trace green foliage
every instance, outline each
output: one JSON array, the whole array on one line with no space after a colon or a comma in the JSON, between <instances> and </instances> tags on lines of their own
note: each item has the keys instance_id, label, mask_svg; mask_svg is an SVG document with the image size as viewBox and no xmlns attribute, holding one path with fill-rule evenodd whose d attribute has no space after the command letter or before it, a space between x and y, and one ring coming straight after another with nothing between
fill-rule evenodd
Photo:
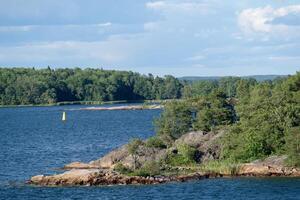
<instances>
[{"instance_id":1,"label":"green foliage","mask_svg":"<svg viewBox=\"0 0 300 200\"><path fill-rule=\"evenodd\" d=\"M233 126L230 132L223 140L222 156L223 158L238 161L249 161L265 157L274 154L289 154L290 160L296 163L298 162L296 146L293 142L297 141L297 134L292 134L294 129L292 128L299 126L300 119L299 92L300 78L300 73L297 73L296 75L275 83L265 82L261 83L249 88L240 94L248 96L245 99L241 97L236 107L240 119L238 123Z\"/></svg>"},{"instance_id":2,"label":"green foliage","mask_svg":"<svg viewBox=\"0 0 300 200\"><path fill-rule=\"evenodd\" d=\"M247 89L249 86L254 85L257 83L255 79L251 78L244 79L237 77L226 77L215 80L202 80L194 81L190 83L186 82L182 90L182 96L185 98L191 98L201 96L206 96L212 93L214 90L219 89L228 97L237 97L241 95L241 90Z\"/></svg>"},{"instance_id":3,"label":"green foliage","mask_svg":"<svg viewBox=\"0 0 300 200\"><path fill-rule=\"evenodd\" d=\"M196 130L210 131L221 125L228 125L233 123L237 120L234 108L234 106L226 96L221 90L214 90L208 96L204 97L199 97L173 102L166 104L164 111L161 116L156 122L156 127L158 131L158 135L169 135L171 138L176 139L182 135L193 129Z\"/></svg>"},{"instance_id":4,"label":"green foliage","mask_svg":"<svg viewBox=\"0 0 300 200\"><path fill-rule=\"evenodd\" d=\"M194 164L196 163L196 153L197 153L196 149L186 144L180 144L178 145L177 146L177 153L171 152L169 152L168 156L165 162L166 162L166 164L173 166L184 166Z\"/></svg>"},{"instance_id":5,"label":"green foliage","mask_svg":"<svg viewBox=\"0 0 300 200\"><path fill-rule=\"evenodd\" d=\"M127 145L127 149L130 154L137 154L138 152L139 146L143 144L143 141L137 138L135 138L131 140Z\"/></svg>"},{"instance_id":6,"label":"green foliage","mask_svg":"<svg viewBox=\"0 0 300 200\"><path fill-rule=\"evenodd\" d=\"M235 175L238 173L239 169L239 164L231 161L229 160L221 160L223 161L217 160L213 160L215 161L211 161L201 164L200 169L204 172L215 173L231 175Z\"/></svg>"},{"instance_id":7,"label":"green foliage","mask_svg":"<svg viewBox=\"0 0 300 200\"><path fill-rule=\"evenodd\" d=\"M165 148L167 147L163 140L160 138L156 136L152 137L151 137L147 140L145 145L148 147L161 148Z\"/></svg>"},{"instance_id":8,"label":"green foliage","mask_svg":"<svg viewBox=\"0 0 300 200\"><path fill-rule=\"evenodd\" d=\"M300 126L300 72L295 75L282 79L271 81L258 82L253 79L242 79L229 77L216 82L208 81L202 81L191 84L186 83L184 87L183 92L185 99L179 102L173 102L166 105L165 110L157 121L158 134L171 137L173 140L192 129L196 130L211 131L226 126L230 127L229 133L223 138L221 154L223 159L242 162L246 162L276 154L290 154L289 158L297 165L298 161L296 146L289 137L296 137L296 135L286 137L290 134L289 131L295 127ZM173 155L169 158L169 162L175 164L181 164L186 162L185 157L180 155ZM287 148L288 143L293 150Z\"/></svg>"},{"instance_id":9,"label":"green foliage","mask_svg":"<svg viewBox=\"0 0 300 200\"><path fill-rule=\"evenodd\" d=\"M225 93L220 90L214 90L212 93L205 98L201 98L196 101L195 103L197 110L197 114L196 119L193 125L194 129L198 130L209 131L213 130L216 127L222 125L228 125L234 123L236 120L235 111L232 104L229 102L227 98Z\"/></svg>"},{"instance_id":10,"label":"green foliage","mask_svg":"<svg viewBox=\"0 0 300 200\"><path fill-rule=\"evenodd\" d=\"M171 137L171 138L176 139L180 137L183 134L190 130L190 129L192 125L192 113L190 107L183 101L173 101L166 104L164 112L161 114L160 118L156 120L155 124L158 131L158 136L167 135Z\"/></svg>"},{"instance_id":11,"label":"green foliage","mask_svg":"<svg viewBox=\"0 0 300 200\"><path fill-rule=\"evenodd\" d=\"M300 127L295 127L290 130L287 131L285 138L286 144L285 148L288 156L287 163L289 166L298 167L300 167Z\"/></svg>"},{"instance_id":12,"label":"green foliage","mask_svg":"<svg viewBox=\"0 0 300 200\"><path fill-rule=\"evenodd\" d=\"M133 172L127 167L120 163L118 163L114 166L114 170L122 174L128 174Z\"/></svg>"},{"instance_id":13,"label":"green foliage","mask_svg":"<svg viewBox=\"0 0 300 200\"><path fill-rule=\"evenodd\" d=\"M202 81L198 81L194 82L191 84L185 84L182 92L183 94L182 96L185 98L191 98L201 96L205 96L211 93L214 89L218 88L218 83L217 81L203 80Z\"/></svg>"},{"instance_id":14,"label":"green foliage","mask_svg":"<svg viewBox=\"0 0 300 200\"><path fill-rule=\"evenodd\" d=\"M137 176L143 176L143 177L159 175L161 174L160 163L156 161L151 161L146 163L142 166L142 167L136 170L132 173L132 175Z\"/></svg>"},{"instance_id":15,"label":"green foliage","mask_svg":"<svg viewBox=\"0 0 300 200\"><path fill-rule=\"evenodd\" d=\"M146 76L131 72L96 69L92 69L88 68L83 70L78 68L72 69L58 69L54 70L49 67L46 69L12 68L0 68L0 105L39 104L50 104L58 102L71 101L105 101L128 100L143 100L180 98L182 85L179 80L171 76L166 76L165 78L155 77L150 74Z\"/></svg>"}]
</instances>

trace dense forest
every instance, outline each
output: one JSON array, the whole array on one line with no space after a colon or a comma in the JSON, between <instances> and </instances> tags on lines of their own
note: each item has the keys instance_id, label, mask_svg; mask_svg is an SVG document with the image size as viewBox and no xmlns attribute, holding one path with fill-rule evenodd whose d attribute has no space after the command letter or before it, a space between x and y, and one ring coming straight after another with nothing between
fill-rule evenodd
<instances>
[{"instance_id":1,"label":"dense forest","mask_svg":"<svg viewBox=\"0 0 300 200\"><path fill-rule=\"evenodd\" d=\"M159 77L155 77L151 74L147 75L142 75L138 73L122 71L118 71L98 69L82 69L78 68L72 69L52 69L49 67L45 69L23 68L0 68L0 105L26 105L49 104L54 104L58 102L91 101L101 102L106 101L133 100L156 100L186 98L209 95L214 90L218 88L222 90L229 97L235 97L237 94L237 89L239 81L243 80L247 81L250 85L254 85L258 82L255 78L226 77L215 79L207 79L196 81L192 81L180 80L171 76ZM282 80L279 78L272 81L274 82Z\"/></svg>"},{"instance_id":2,"label":"dense forest","mask_svg":"<svg viewBox=\"0 0 300 200\"><path fill-rule=\"evenodd\" d=\"M185 85L183 90L184 100L170 102L165 105L164 111L156 122L157 134L153 141L160 146L167 146L175 140L187 132L200 130L208 132L211 131L226 130L227 134L222 139L221 159L232 163L237 162L246 162L272 155L280 155L284 154L288 155L288 164L294 166L300 166L300 71L296 75L271 81L259 82L253 79L249 79L231 78L218 81L203 81Z\"/></svg>"},{"instance_id":3,"label":"dense forest","mask_svg":"<svg viewBox=\"0 0 300 200\"><path fill-rule=\"evenodd\" d=\"M141 100L164 99L171 99L180 98L181 94L182 84L175 78L171 76L165 76L164 78L156 77L150 74L147 76L131 72L96 69L81 69L77 68L73 69L51 69L49 66L47 69L13 68L0 68L0 105L16 105L39 104L52 104L57 102L74 101L104 101L127 100Z\"/></svg>"}]
</instances>

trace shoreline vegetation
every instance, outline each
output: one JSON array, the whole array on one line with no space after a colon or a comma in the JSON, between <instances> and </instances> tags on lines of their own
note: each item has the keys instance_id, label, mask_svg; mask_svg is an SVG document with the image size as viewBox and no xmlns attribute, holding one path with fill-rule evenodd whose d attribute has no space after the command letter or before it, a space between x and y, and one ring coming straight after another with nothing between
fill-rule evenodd
<instances>
[{"instance_id":1,"label":"shoreline vegetation","mask_svg":"<svg viewBox=\"0 0 300 200\"><path fill-rule=\"evenodd\" d=\"M221 88L225 92L228 97L235 97L237 84L242 80L248 80L254 83L265 81L278 81L288 76L272 76L268 75L260 76L238 77L206 77L199 77L199 80L186 78L177 78L168 75L164 77L153 76L153 74L143 75L129 71L121 71L97 69L93 69L89 68L85 69L76 68L72 69L52 69L49 67L45 69L25 68L0 68L0 107L48 106L71 105L99 105L113 103L129 103L153 101L161 101L169 99L177 99L191 97L201 95L207 95L217 88Z\"/></svg>"},{"instance_id":2,"label":"shoreline vegetation","mask_svg":"<svg viewBox=\"0 0 300 200\"><path fill-rule=\"evenodd\" d=\"M162 104L167 102L177 100L175 99L166 99L164 100L129 100L109 101L74 101L64 102L60 102L49 104L32 104L24 105L0 105L0 109L3 108L9 108L28 107L41 107L56 106L60 106L79 105L89 105L98 106L109 105L128 104L140 104L146 106L158 104Z\"/></svg>"},{"instance_id":3,"label":"shoreline vegetation","mask_svg":"<svg viewBox=\"0 0 300 200\"><path fill-rule=\"evenodd\" d=\"M238 80L235 87L226 93L221 87L210 90L205 95L192 93L186 93L185 98L179 101L172 101L166 102L162 113L155 121L156 134L144 141L137 138L133 139L128 143L98 159L87 163L74 162L64 166L65 172L60 174L49 176L40 175L32 177L28 182L30 184L47 186L98 185L156 184L176 181L180 182L197 179L223 177L250 176L260 176L264 177L275 176L300 177L300 72L294 75L284 79L259 83L252 80ZM193 84L187 87L194 88Z\"/></svg>"}]
</instances>

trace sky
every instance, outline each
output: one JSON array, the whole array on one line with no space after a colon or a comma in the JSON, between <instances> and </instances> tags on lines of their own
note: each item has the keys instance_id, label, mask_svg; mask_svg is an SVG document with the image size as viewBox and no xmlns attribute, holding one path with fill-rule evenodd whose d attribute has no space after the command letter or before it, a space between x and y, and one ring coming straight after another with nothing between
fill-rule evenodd
<instances>
[{"instance_id":1,"label":"sky","mask_svg":"<svg viewBox=\"0 0 300 200\"><path fill-rule=\"evenodd\" d=\"M168 74L176 76L216 76L274 74L293 74L300 69L300 0L241 0L237 1L220 0L94 0L0 0L0 67L14 67L19 66L40 68L49 66L53 68L66 67L88 67L121 70L129 70L146 74L150 73L162 76Z\"/></svg>"}]
</instances>

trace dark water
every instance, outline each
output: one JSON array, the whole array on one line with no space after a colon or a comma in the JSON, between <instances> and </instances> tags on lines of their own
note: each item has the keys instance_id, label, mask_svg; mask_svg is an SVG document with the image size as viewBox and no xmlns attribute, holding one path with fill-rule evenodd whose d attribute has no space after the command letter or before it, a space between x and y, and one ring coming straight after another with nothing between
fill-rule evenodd
<instances>
[{"instance_id":1,"label":"dark water","mask_svg":"<svg viewBox=\"0 0 300 200\"><path fill-rule=\"evenodd\" d=\"M146 186L121 186L99 187L36 187L24 185L24 181L37 174L49 174L57 172L56 169L72 161L79 161L88 162L99 157L120 145L127 143L130 138L136 137L145 138L154 134L152 123L153 118L158 116L161 111L155 110L133 111L87 111L71 110L67 111L67 123L61 123L61 114L64 109L75 109L83 106L66 106L64 107L48 107L6 108L0 109L0 199L300 199L300 179L292 178L266 178L214 179L197 181L193 182Z\"/></svg>"}]
</instances>

